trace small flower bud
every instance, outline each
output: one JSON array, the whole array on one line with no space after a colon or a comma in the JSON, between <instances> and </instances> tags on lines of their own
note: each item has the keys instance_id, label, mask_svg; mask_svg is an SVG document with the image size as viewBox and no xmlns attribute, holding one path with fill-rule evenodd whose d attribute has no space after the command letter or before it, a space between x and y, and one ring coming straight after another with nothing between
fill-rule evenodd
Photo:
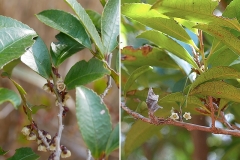
<instances>
[{"instance_id":1,"label":"small flower bud","mask_svg":"<svg viewBox=\"0 0 240 160\"><path fill-rule=\"evenodd\" d=\"M179 119L179 118L178 114L173 112L170 117L171 119L175 120Z\"/></svg>"},{"instance_id":2,"label":"small flower bud","mask_svg":"<svg viewBox=\"0 0 240 160\"><path fill-rule=\"evenodd\" d=\"M191 117L190 112L184 112L186 113L182 116L187 120L191 119Z\"/></svg>"},{"instance_id":3,"label":"small flower bud","mask_svg":"<svg viewBox=\"0 0 240 160\"><path fill-rule=\"evenodd\" d=\"M51 136L48 132L46 135L46 138L51 139Z\"/></svg>"},{"instance_id":4,"label":"small flower bud","mask_svg":"<svg viewBox=\"0 0 240 160\"><path fill-rule=\"evenodd\" d=\"M31 130L28 126L27 126L23 127L23 129L21 131L23 135L28 136L30 134Z\"/></svg>"},{"instance_id":5,"label":"small flower bud","mask_svg":"<svg viewBox=\"0 0 240 160\"><path fill-rule=\"evenodd\" d=\"M38 146L38 151L41 151L46 152L47 150L46 146L45 146L41 144Z\"/></svg>"},{"instance_id":6,"label":"small flower bud","mask_svg":"<svg viewBox=\"0 0 240 160\"><path fill-rule=\"evenodd\" d=\"M38 145L42 143L42 140L40 139L38 139L37 142Z\"/></svg>"},{"instance_id":7,"label":"small flower bud","mask_svg":"<svg viewBox=\"0 0 240 160\"><path fill-rule=\"evenodd\" d=\"M52 151L56 150L56 148L55 144L51 144L49 147L50 150Z\"/></svg>"},{"instance_id":8,"label":"small flower bud","mask_svg":"<svg viewBox=\"0 0 240 160\"><path fill-rule=\"evenodd\" d=\"M61 78L57 80L57 88L59 92L61 92L65 90L66 86Z\"/></svg>"},{"instance_id":9,"label":"small flower bud","mask_svg":"<svg viewBox=\"0 0 240 160\"><path fill-rule=\"evenodd\" d=\"M37 138L36 134L33 132L32 132L27 136L27 140L36 140Z\"/></svg>"},{"instance_id":10,"label":"small flower bud","mask_svg":"<svg viewBox=\"0 0 240 160\"><path fill-rule=\"evenodd\" d=\"M50 88L49 87L47 82L45 85L44 83L43 90L45 90L47 92L51 92Z\"/></svg>"},{"instance_id":11,"label":"small flower bud","mask_svg":"<svg viewBox=\"0 0 240 160\"><path fill-rule=\"evenodd\" d=\"M61 158L67 158L71 156L71 152L68 150L64 151L66 152L61 152Z\"/></svg>"}]
</instances>

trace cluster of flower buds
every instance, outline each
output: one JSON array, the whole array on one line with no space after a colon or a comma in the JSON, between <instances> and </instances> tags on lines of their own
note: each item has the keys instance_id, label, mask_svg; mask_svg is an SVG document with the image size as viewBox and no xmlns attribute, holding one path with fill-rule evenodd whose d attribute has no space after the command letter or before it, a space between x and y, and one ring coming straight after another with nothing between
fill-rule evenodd
<instances>
[{"instance_id":1,"label":"cluster of flower buds","mask_svg":"<svg viewBox=\"0 0 240 160\"><path fill-rule=\"evenodd\" d=\"M22 130L21 129L22 134L26 136L27 140L36 140L37 138L36 134L34 133L31 125L26 125L28 126L24 126Z\"/></svg>"}]
</instances>

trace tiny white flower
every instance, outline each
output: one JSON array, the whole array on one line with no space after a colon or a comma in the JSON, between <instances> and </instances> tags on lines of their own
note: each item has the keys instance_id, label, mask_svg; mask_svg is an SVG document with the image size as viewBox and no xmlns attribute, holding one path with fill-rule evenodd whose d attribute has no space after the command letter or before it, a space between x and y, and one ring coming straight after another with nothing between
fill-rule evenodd
<instances>
[{"instance_id":1,"label":"tiny white flower","mask_svg":"<svg viewBox=\"0 0 240 160\"><path fill-rule=\"evenodd\" d=\"M52 91L50 89L47 82L45 85L44 83L43 90L44 90L49 93Z\"/></svg>"},{"instance_id":2,"label":"tiny white flower","mask_svg":"<svg viewBox=\"0 0 240 160\"><path fill-rule=\"evenodd\" d=\"M49 133L48 135L47 133L46 138L51 139L51 135Z\"/></svg>"},{"instance_id":3,"label":"tiny white flower","mask_svg":"<svg viewBox=\"0 0 240 160\"><path fill-rule=\"evenodd\" d=\"M40 139L38 139L37 142L38 145L42 143L42 140Z\"/></svg>"},{"instance_id":4,"label":"tiny white flower","mask_svg":"<svg viewBox=\"0 0 240 160\"><path fill-rule=\"evenodd\" d=\"M23 135L28 136L29 135L31 130L29 129L31 128L29 128L27 126L23 127L23 129L21 131Z\"/></svg>"},{"instance_id":5,"label":"tiny white flower","mask_svg":"<svg viewBox=\"0 0 240 160\"><path fill-rule=\"evenodd\" d=\"M36 140L37 138L36 134L32 132L33 133L31 133L27 136L27 140Z\"/></svg>"},{"instance_id":6,"label":"tiny white flower","mask_svg":"<svg viewBox=\"0 0 240 160\"><path fill-rule=\"evenodd\" d=\"M68 150L65 152L67 153L61 152L61 158L67 158L71 156L71 152Z\"/></svg>"},{"instance_id":7,"label":"tiny white flower","mask_svg":"<svg viewBox=\"0 0 240 160\"><path fill-rule=\"evenodd\" d=\"M55 144L51 144L49 147L50 152L51 151L55 151L56 149L56 148Z\"/></svg>"},{"instance_id":8,"label":"tiny white flower","mask_svg":"<svg viewBox=\"0 0 240 160\"><path fill-rule=\"evenodd\" d=\"M66 86L63 81L62 79L58 79L57 82L57 88L60 92L65 90Z\"/></svg>"},{"instance_id":9,"label":"tiny white flower","mask_svg":"<svg viewBox=\"0 0 240 160\"><path fill-rule=\"evenodd\" d=\"M179 119L179 117L177 113L172 113L170 117L171 119L175 120Z\"/></svg>"},{"instance_id":10,"label":"tiny white flower","mask_svg":"<svg viewBox=\"0 0 240 160\"><path fill-rule=\"evenodd\" d=\"M190 112L184 112L186 113L182 116L187 120L191 119L191 117Z\"/></svg>"},{"instance_id":11,"label":"tiny white flower","mask_svg":"<svg viewBox=\"0 0 240 160\"><path fill-rule=\"evenodd\" d=\"M41 151L46 152L47 150L47 148L43 145L40 144L38 147L38 151Z\"/></svg>"}]
</instances>

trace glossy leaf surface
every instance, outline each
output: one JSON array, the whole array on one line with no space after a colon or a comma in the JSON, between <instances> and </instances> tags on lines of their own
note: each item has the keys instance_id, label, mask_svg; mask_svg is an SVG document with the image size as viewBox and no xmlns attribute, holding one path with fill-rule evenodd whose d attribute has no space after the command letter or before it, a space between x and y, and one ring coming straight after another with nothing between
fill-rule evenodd
<instances>
[{"instance_id":1,"label":"glossy leaf surface","mask_svg":"<svg viewBox=\"0 0 240 160\"><path fill-rule=\"evenodd\" d=\"M95 58L93 58L87 62L84 60L81 61L76 63L69 71L65 78L64 84L65 83L68 89L74 89L74 87L81 85L83 85L89 83L102 77L105 75L109 75L110 73L110 71L104 67L104 63L101 61Z\"/></svg>"},{"instance_id":2,"label":"glossy leaf surface","mask_svg":"<svg viewBox=\"0 0 240 160\"><path fill-rule=\"evenodd\" d=\"M33 70L43 77L47 79L49 79L51 72L51 64L50 55L47 47L43 41L40 37L38 37L35 42L33 46L26 51L21 57L21 61L24 63Z\"/></svg>"},{"instance_id":3,"label":"glossy leaf surface","mask_svg":"<svg viewBox=\"0 0 240 160\"><path fill-rule=\"evenodd\" d=\"M107 145L108 139L110 135L112 130L111 128L111 124L109 112L107 108L100 97L94 92L91 90L83 86L76 88L76 113L78 124L79 125L82 136L86 144L90 150L93 157L98 158L99 158L101 154L105 151Z\"/></svg>"},{"instance_id":4,"label":"glossy leaf surface","mask_svg":"<svg viewBox=\"0 0 240 160\"><path fill-rule=\"evenodd\" d=\"M105 51L106 53L110 53L111 52L115 49L118 43L117 38L119 34L119 17L120 19L119 12L119 7L120 1L118 0L108 0L104 8L102 16L101 27L101 32L102 40L106 50Z\"/></svg>"},{"instance_id":5,"label":"glossy leaf surface","mask_svg":"<svg viewBox=\"0 0 240 160\"><path fill-rule=\"evenodd\" d=\"M15 155L7 159L8 160L35 160L39 159L40 156L39 156L33 152L34 151L30 148L29 148L25 147L27 148L22 148L16 149L16 153L14 154Z\"/></svg>"},{"instance_id":6,"label":"glossy leaf surface","mask_svg":"<svg viewBox=\"0 0 240 160\"><path fill-rule=\"evenodd\" d=\"M46 10L41 12L36 15L39 20L45 24L55 29L60 31L69 36L81 44L90 49L91 49L91 42L87 33L84 27L78 19L73 15L69 13L59 10Z\"/></svg>"}]
</instances>

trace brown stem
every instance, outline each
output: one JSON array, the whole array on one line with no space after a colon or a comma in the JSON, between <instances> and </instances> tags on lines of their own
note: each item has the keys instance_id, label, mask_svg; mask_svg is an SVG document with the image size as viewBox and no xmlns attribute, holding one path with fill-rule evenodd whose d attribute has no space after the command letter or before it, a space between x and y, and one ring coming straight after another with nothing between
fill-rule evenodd
<instances>
[{"instance_id":1,"label":"brown stem","mask_svg":"<svg viewBox=\"0 0 240 160\"><path fill-rule=\"evenodd\" d=\"M166 119L162 118L158 118L159 117L154 118L155 120L157 119L157 121L152 121L152 119L148 118L145 117L140 114L135 112L131 110L126 106L123 103L121 106L126 112L134 117L134 118L139 119L145 122L156 125L172 125L182 127L190 131L197 130L208 132L216 134L222 134L235 136L240 137L240 131L236 130L231 130L213 127L210 127L193 124L184 122L176 121L169 118Z\"/></svg>"},{"instance_id":2,"label":"brown stem","mask_svg":"<svg viewBox=\"0 0 240 160\"><path fill-rule=\"evenodd\" d=\"M215 110L213 105L213 101L211 96L208 96L208 104L210 108L211 114L211 118L212 122L211 127L214 128L215 128Z\"/></svg>"}]
</instances>

